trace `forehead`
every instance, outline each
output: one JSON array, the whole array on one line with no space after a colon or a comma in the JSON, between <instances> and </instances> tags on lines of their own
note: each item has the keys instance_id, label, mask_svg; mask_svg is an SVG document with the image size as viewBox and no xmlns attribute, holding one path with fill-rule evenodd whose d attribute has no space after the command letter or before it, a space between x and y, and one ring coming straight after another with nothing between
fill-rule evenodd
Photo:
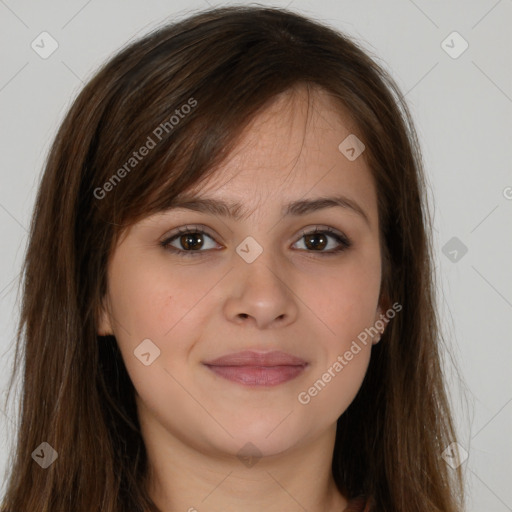
<instances>
[{"instance_id":1,"label":"forehead","mask_svg":"<svg viewBox=\"0 0 512 512\"><path fill-rule=\"evenodd\" d=\"M377 220L376 193L372 174L366 162L364 150L357 158L350 160L340 149L340 144L352 137L363 138L348 110L321 89L312 90L310 94L303 88L279 96L255 117L241 135L235 148L209 178L180 195L176 200L206 197L239 204L236 209L240 215L248 214L252 211L278 208L282 212L282 206L307 197L343 196L356 202L367 212L370 222Z\"/></svg>"},{"instance_id":2,"label":"forehead","mask_svg":"<svg viewBox=\"0 0 512 512\"><path fill-rule=\"evenodd\" d=\"M308 90L303 87L296 90L286 91L275 98L251 121L242 134L236 147L223 166L227 168L242 164L258 164L285 169L289 167L291 159L298 162L311 160L319 153L333 153L342 139L358 130L347 109L337 102L326 92L321 89Z\"/></svg>"}]
</instances>

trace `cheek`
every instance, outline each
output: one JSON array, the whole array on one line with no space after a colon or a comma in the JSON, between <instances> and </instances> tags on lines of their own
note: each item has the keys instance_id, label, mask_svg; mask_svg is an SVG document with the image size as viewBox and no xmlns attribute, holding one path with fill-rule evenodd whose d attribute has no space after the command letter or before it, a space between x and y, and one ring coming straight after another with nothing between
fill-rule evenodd
<instances>
[{"instance_id":1,"label":"cheek","mask_svg":"<svg viewBox=\"0 0 512 512\"><path fill-rule=\"evenodd\" d=\"M381 274L377 247L374 253L369 252L357 258L348 260L346 265L341 265L334 271L316 276L319 280L314 295L310 300L315 313L321 321L321 329L325 334L322 338L322 350L318 351L319 357L318 364L302 391L302 399L297 400L314 416L327 414L326 422L335 421L348 407L355 397L364 379L371 355L372 339L367 330L374 325L380 287Z\"/></svg>"},{"instance_id":2,"label":"cheek","mask_svg":"<svg viewBox=\"0 0 512 512\"><path fill-rule=\"evenodd\" d=\"M299 407L301 407L308 418L317 418L311 420L311 428L318 429L320 423L326 427L334 423L348 408L356 396L364 379L368 366L370 355L370 348L361 346L361 350L348 362L341 353L339 362L334 358L325 369L324 373L320 373L312 378L307 387L303 388L298 396Z\"/></svg>"},{"instance_id":3,"label":"cheek","mask_svg":"<svg viewBox=\"0 0 512 512\"><path fill-rule=\"evenodd\" d=\"M177 360L181 362L186 355L186 340L181 343L175 337L173 343L169 343L172 334L179 330L180 319L185 313L174 303L178 297L170 294L173 287L170 277L157 272L144 271L141 265L129 270L118 266L118 274L112 276L111 294L115 299L112 303L115 326L115 335L126 369L135 389L136 396L141 397L144 403L154 411L166 404L170 407L180 402L176 397L181 397L183 390L177 383L183 381L182 375L178 375L172 363ZM184 300L183 293L179 293L179 300ZM171 330L175 324L179 324L176 329ZM170 334L163 336L170 330Z\"/></svg>"},{"instance_id":4,"label":"cheek","mask_svg":"<svg viewBox=\"0 0 512 512\"><path fill-rule=\"evenodd\" d=\"M128 333L135 341L147 338L160 338L162 334L171 328L175 316L179 314L179 308L173 297L173 291L177 287L169 270L156 263L149 261L140 264L135 261L120 258L112 263L112 271L109 277L110 281L111 310L114 317L114 321L118 326L116 333L120 330L122 336ZM186 294L182 288L180 295Z\"/></svg>"},{"instance_id":5,"label":"cheek","mask_svg":"<svg viewBox=\"0 0 512 512\"><path fill-rule=\"evenodd\" d=\"M361 287L358 276L352 274L355 284L349 283L348 278L332 281L329 290L323 297L324 309L318 309L329 329L321 329L329 335L322 336L321 349L317 348L318 360L310 376L304 383L297 398L298 406L310 420L309 428L314 431L334 423L348 408L358 393L367 371L371 353L371 339L363 330L372 325L375 314L375 305L378 293L378 287Z\"/></svg>"},{"instance_id":6,"label":"cheek","mask_svg":"<svg viewBox=\"0 0 512 512\"><path fill-rule=\"evenodd\" d=\"M141 395L153 396L156 390L169 390L169 386L173 389L173 379L165 370L183 381L184 363L193 344L197 328L202 323L197 319L201 309L196 306L212 285L207 283L198 283L192 274L187 275L182 270L171 269L156 258L152 261L148 259L141 263L125 257L113 262L110 281L111 308L116 339L128 372L136 388ZM147 352L151 355L145 358L152 362L147 367L136 356ZM143 351L139 347L147 345L148 349Z\"/></svg>"},{"instance_id":7,"label":"cheek","mask_svg":"<svg viewBox=\"0 0 512 512\"><path fill-rule=\"evenodd\" d=\"M309 299L310 307L325 326L325 331L332 347L341 349L368 327L374 324L379 297L381 274L379 261L374 258L367 262L355 259L349 263L319 277L314 289L314 295ZM306 282L301 289L306 290ZM311 288L311 279L309 279L309 288Z\"/></svg>"},{"instance_id":8,"label":"cheek","mask_svg":"<svg viewBox=\"0 0 512 512\"><path fill-rule=\"evenodd\" d=\"M163 381L170 378L157 369L166 355L166 350L161 341L161 333L171 328L174 319L169 316L173 300L169 293L169 284L164 280L165 276L155 266L136 264L125 257L114 260L109 278L109 290L112 322L117 343L128 373L138 393L147 395L151 390L162 389Z\"/></svg>"}]
</instances>

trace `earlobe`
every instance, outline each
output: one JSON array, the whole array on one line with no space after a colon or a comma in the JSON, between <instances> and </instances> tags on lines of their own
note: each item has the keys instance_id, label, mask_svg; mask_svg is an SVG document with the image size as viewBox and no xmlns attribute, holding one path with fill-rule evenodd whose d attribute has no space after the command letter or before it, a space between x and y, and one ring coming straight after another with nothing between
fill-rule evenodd
<instances>
[{"instance_id":1,"label":"earlobe","mask_svg":"<svg viewBox=\"0 0 512 512\"><path fill-rule=\"evenodd\" d=\"M110 316L105 305L103 301L99 311L98 318L98 323L97 334L101 336L114 335L110 319Z\"/></svg>"},{"instance_id":2,"label":"earlobe","mask_svg":"<svg viewBox=\"0 0 512 512\"><path fill-rule=\"evenodd\" d=\"M375 329L379 331L375 336L372 342L373 345L377 344L381 339L386 327L386 322L383 321L384 314L381 306L380 305L377 309L374 324Z\"/></svg>"}]
</instances>

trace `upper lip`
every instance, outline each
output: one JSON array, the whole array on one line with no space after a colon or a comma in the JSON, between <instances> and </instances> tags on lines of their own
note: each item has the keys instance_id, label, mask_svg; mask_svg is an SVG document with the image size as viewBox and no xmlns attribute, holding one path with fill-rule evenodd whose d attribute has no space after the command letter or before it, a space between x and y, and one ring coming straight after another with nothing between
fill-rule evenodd
<instances>
[{"instance_id":1,"label":"upper lip","mask_svg":"<svg viewBox=\"0 0 512 512\"><path fill-rule=\"evenodd\" d=\"M274 351L260 352L248 350L229 354L204 362L205 365L216 366L260 366L264 367L279 366L298 366L307 365L306 361L298 357L282 351Z\"/></svg>"}]
</instances>

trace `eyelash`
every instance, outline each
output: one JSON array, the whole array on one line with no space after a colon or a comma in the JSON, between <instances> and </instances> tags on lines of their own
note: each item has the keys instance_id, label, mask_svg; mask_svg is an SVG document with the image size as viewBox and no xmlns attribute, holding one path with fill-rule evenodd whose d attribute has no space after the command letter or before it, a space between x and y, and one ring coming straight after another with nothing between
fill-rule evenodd
<instances>
[{"instance_id":1,"label":"eyelash","mask_svg":"<svg viewBox=\"0 0 512 512\"><path fill-rule=\"evenodd\" d=\"M159 243L165 249L175 254L182 255L186 257L201 257L202 253L209 252L208 250L187 250L177 249L169 244L184 234L203 234L213 239L213 237L203 230L193 227L186 226L182 228L180 228L172 235ZM352 242L345 235L338 233L331 228L327 227L325 228L317 228L313 231L303 231L299 239L309 235L326 234L335 239L341 245L336 249L327 252L325 251L316 251L310 250L305 252L314 253L318 253L323 256L332 256L340 253L346 250L352 246Z\"/></svg>"}]
</instances>

